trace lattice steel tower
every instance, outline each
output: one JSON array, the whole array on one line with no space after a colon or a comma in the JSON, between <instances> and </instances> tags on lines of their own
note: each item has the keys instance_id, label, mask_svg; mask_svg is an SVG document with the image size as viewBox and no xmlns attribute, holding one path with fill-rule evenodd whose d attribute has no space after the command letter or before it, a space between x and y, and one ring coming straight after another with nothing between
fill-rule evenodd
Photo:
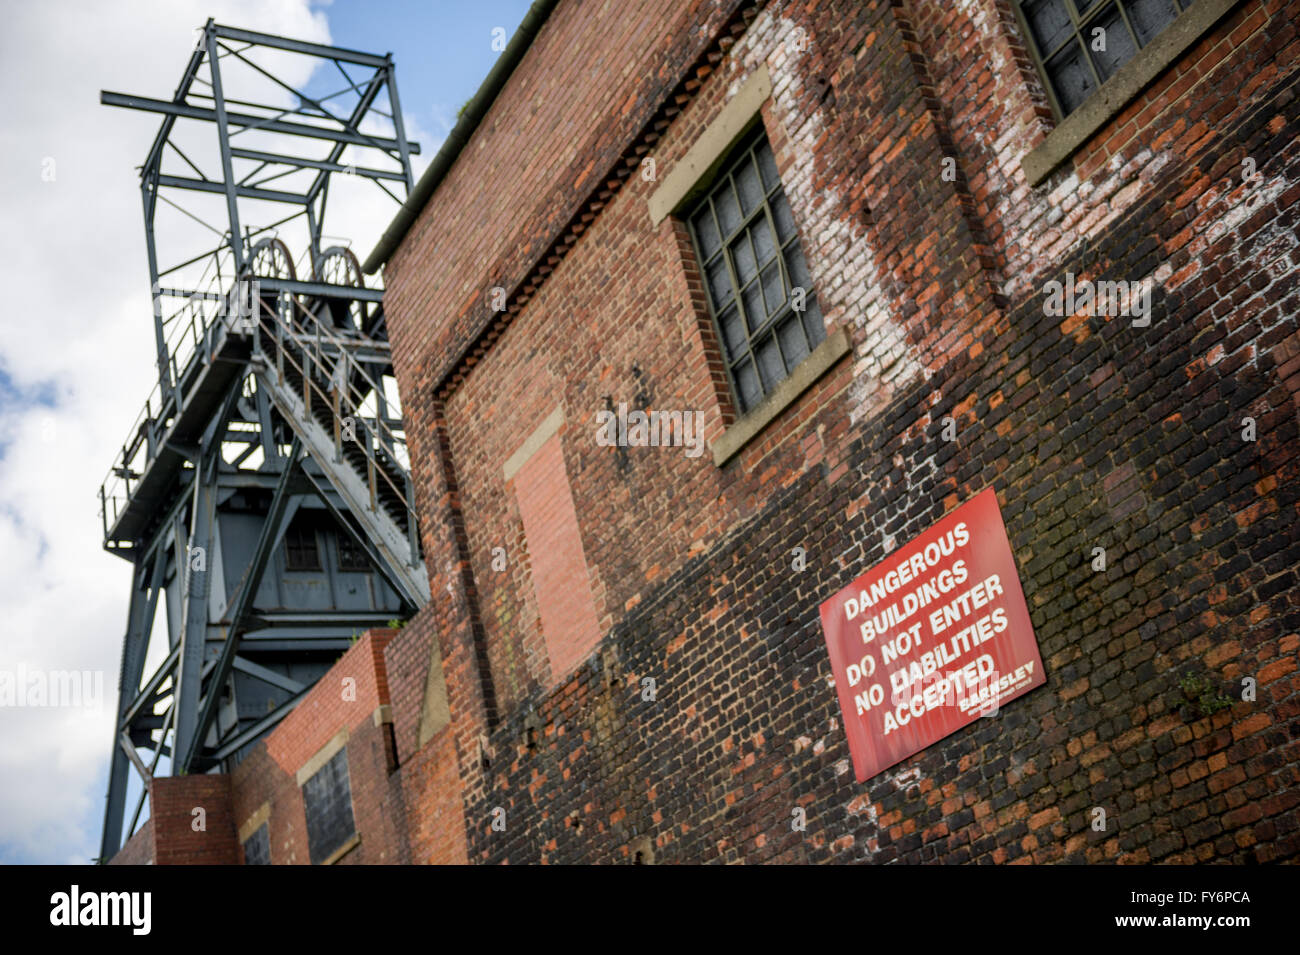
<instances>
[{"instance_id":1,"label":"lattice steel tower","mask_svg":"<svg viewBox=\"0 0 1300 955\"><path fill-rule=\"evenodd\" d=\"M176 92L168 101L104 92L102 103L158 113L163 119L140 173L159 377L100 490L104 547L133 564L101 857L110 858L136 829L153 774L228 771L249 747L289 712L362 629L409 616L430 597L416 526L405 444L379 289L367 287L349 244L325 234L327 202L334 188L335 219L386 216L370 202L376 186L399 204L412 186L410 157L419 147L406 140L391 58L225 27L209 21L202 29ZM131 765L141 778L141 792L127 816ZM160 596L164 596L165 619L154 625Z\"/></svg>"}]
</instances>

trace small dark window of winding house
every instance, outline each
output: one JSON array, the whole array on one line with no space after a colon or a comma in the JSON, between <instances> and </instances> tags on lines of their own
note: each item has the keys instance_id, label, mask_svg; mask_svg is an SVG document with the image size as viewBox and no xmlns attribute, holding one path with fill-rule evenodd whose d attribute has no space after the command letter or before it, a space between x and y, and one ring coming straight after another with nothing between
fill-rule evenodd
<instances>
[{"instance_id":1,"label":"small dark window of winding house","mask_svg":"<svg viewBox=\"0 0 1300 955\"><path fill-rule=\"evenodd\" d=\"M311 526L293 525L285 532L286 570L322 570L315 531Z\"/></svg>"},{"instance_id":2,"label":"small dark window of winding house","mask_svg":"<svg viewBox=\"0 0 1300 955\"><path fill-rule=\"evenodd\" d=\"M1060 119L1069 115L1121 67L1152 41L1158 34L1192 4L1192 0L1017 0L1017 6L1029 34L1031 51L1047 87L1053 108Z\"/></svg>"},{"instance_id":3,"label":"small dark window of winding house","mask_svg":"<svg viewBox=\"0 0 1300 955\"><path fill-rule=\"evenodd\" d=\"M269 835L268 824L264 822L243 844L245 865L270 865Z\"/></svg>"},{"instance_id":4,"label":"small dark window of winding house","mask_svg":"<svg viewBox=\"0 0 1300 955\"><path fill-rule=\"evenodd\" d=\"M302 789L307 824L310 860L314 864L320 864L351 839L356 832L351 799L346 750L345 746L310 778L303 783Z\"/></svg>"},{"instance_id":5,"label":"small dark window of winding house","mask_svg":"<svg viewBox=\"0 0 1300 955\"><path fill-rule=\"evenodd\" d=\"M706 284L711 311L719 332L732 385L742 413L753 408L825 339L824 320L816 299L789 206L761 124L725 160L719 175L687 217Z\"/></svg>"},{"instance_id":6,"label":"small dark window of winding house","mask_svg":"<svg viewBox=\"0 0 1300 955\"><path fill-rule=\"evenodd\" d=\"M341 530L336 536L339 560L339 567L340 571L359 572L368 572L372 569L372 565L363 548L349 535Z\"/></svg>"}]
</instances>

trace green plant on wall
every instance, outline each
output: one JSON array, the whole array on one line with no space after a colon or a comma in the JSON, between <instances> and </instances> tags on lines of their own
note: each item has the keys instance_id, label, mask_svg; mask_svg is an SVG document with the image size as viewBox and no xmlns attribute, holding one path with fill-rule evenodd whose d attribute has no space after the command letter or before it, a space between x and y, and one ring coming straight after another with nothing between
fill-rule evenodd
<instances>
[{"instance_id":1,"label":"green plant on wall","mask_svg":"<svg viewBox=\"0 0 1300 955\"><path fill-rule=\"evenodd\" d=\"M1183 676L1178 683L1186 704L1197 718L1207 717L1232 705L1232 700L1216 688L1208 678L1190 673Z\"/></svg>"}]
</instances>

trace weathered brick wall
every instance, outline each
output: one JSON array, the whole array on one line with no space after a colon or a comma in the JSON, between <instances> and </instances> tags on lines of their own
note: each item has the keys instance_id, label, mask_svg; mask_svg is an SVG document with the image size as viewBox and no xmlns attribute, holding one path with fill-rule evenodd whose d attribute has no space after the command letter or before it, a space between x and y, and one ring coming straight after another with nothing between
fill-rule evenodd
<instances>
[{"instance_id":1,"label":"weathered brick wall","mask_svg":"<svg viewBox=\"0 0 1300 955\"><path fill-rule=\"evenodd\" d=\"M145 821L120 850L117 854L107 861L109 865L144 865L153 864L154 856L153 820L150 819Z\"/></svg>"},{"instance_id":2,"label":"weathered brick wall","mask_svg":"<svg viewBox=\"0 0 1300 955\"><path fill-rule=\"evenodd\" d=\"M686 64L693 61L738 4L733 0L723 4L644 4L630 17L627 5L563 4L550 19L490 113L477 142L493 142L492 155L509 155L511 160L456 170L411 232L421 237L409 284L396 279L409 255L400 248L385 270L387 315L442 315L446 322L396 322L389 325L403 401L424 548L429 566L433 601L392 646L390 655L401 661L436 628L446 674L456 745L466 775L478 759L480 730L498 710L488 666L488 643L468 605L478 599L465 552L455 464L446 454L442 413L434 389L449 365L490 320L490 289L503 286L516 301L521 287L532 289L534 266L565 223L582 216L581 202L595 191L607 197L610 190L600 182L607 165L617 159L627 136L650 119ZM394 704L399 742L415 737L421 708L399 693ZM586 41L583 56L575 56L572 40L592 30L603 42ZM425 254L451 265L439 271L422 267ZM423 691L423 680L417 676L402 686ZM606 116L611 120L591 125L591 116ZM593 61L611 67L590 73ZM522 208L538 210L531 216L520 216Z\"/></svg>"},{"instance_id":3,"label":"weathered brick wall","mask_svg":"<svg viewBox=\"0 0 1300 955\"><path fill-rule=\"evenodd\" d=\"M628 858L647 835L656 861L1274 860L1297 855L1297 494L1297 135L1295 2L1246 0L1040 187L1029 189L1019 163L1049 127L1007 2L842 2L736 6L651 5L666 22L700 23L668 44L634 16L592 17L589 4L563 3L388 269L386 301L411 439L434 600L387 650L404 668L393 698L406 795L426 860L604 861ZM760 63L774 80L763 115L828 324L850 331L854 351L724 468L674 449L597 447L593 415L612 404L701 411L712 440L733 414L710 366L711 332L680 223L651 224L645 201L656 185L628 175L605 189L571 243L558 230L569 221L488 186L508 180L549 195L556 171L583 158L597 180L620 165L667 96L676 115L655 130L652 154L666 173ZM862 785L854 782L817 615L817 604L958 504L996 486L1046 668L1048 685ZM561 443L604 641L588 662L556 686L540 633L525 535L501 465L557 405L564 410ZM1152 321L1044 315L1042 282L1068 274L1154 283ZM434 638L444 659L453 726L416 753L424 678L417 660ZM439 391L444 370L487 319L488 289L518 279L524 298ZM1192 674L1238 702L1207 717L1186 702L1179 683ZM613 50L629 72L589 90L580 73ZM457 759L467 844L438 829L456 822L448 760ZM514 211L508 230L469 215L476 202ZM548 156L547 176L520 175L518 156ZM1239 175L1249 156L1262 176L1252 188ZM1256 702L1240 701L1245 676L1259 681ZM1107 548L1108 571L1091 571L1095 546ZM1258 441L1240 439L1244 416L1256 418ZM939 176L944 157L957 158L956 182ZM957 440L940 440L941 418L955 419ZM791 831L794 808L807 810L807 832ZM508 569L492 569L492 547L506 548ZM1093 808L1107 810L1107 831L1092 831ZM791 570L793 548L807 550L807 569ZM505 832L490 829L493 808L505 809Z\"/></svg>"},{"instance_id":4,"label":"weathered brick wall","mask_svg":"<svg viewBox=\"0 0 1300 955\"><path fill-rule=\"evenodd\" d=\"M325 745L342 727L354 731L370 721L375 710L389 700L387 677L384 665L384 650L397 631L375 628L363 633L288 716L265 739L268 754L285 772L294 773Z\"/></svg>"},{"instance_id":5,"label":"weathered brick wall","mask_svg":"<svg viewBox=\"0 0 1300 955\"><path fill-rule=\"evenodd\" d=\"M306 865L310 862L304 803L294 773L285 770L269 757L263 741L256 745L234 770L232 790L237 831L266 803L270 804L271 810L266 820L270 857L273 864L281 865L298 864ZM243 845L238 849L243 863Z\"/></svg>"},{"instance_id":6,"label":"weathered brick wall","mask_svg":"<svg viewBox=\"0 0 1300 955\"><path fill-rule=\"evenodd\" d=\"M1084 237L1095 238L1147 191L1154 180L1172 174L1165 166L1212 141L1218 130L1292 68L1295 39L1295 4L1246 0L1224 24L1204 37L1109 122L1103 134L1090 139L1042 187L1030 189L1020 171L1021 158L1052 129L1049 108L1008 0L970 0L961 4L925 0L915 4L918 37L949 129L1008 294L1019 298L1037 291L1060 260ZM1239 224L1229 210L1241 199L1242 180L1226 174L1204 182L1188 199L1197 199L1200 213L1188 235L1203 233L1226 215L1229 228ZM1265 181L1262 188L1273 193L1282 184Z\"/></svg>"},{"instance_id":7,"label":"weathered brick wall","mask_svg":"<svg viewBox=\"0 0 1300 955\"><path fill-rule=\"evenodd\" d=\"M175 777L155 777L151 783L149 799L154 847L153 862L159 865L231 865L240 861L232 812L230 777L226 775L196 775Z\"/></svg>"},{"instance_id":8,"label":"weathered brick wall","mask_svg":"<svg viewBox=\"0 0 1300 955\"><path fill-rule=\"evenodd\" d=\"M410 855L409 862L416 864L464 864L468 859L468 854L459 762L452 728L447 728L436 735L412 757L402 765L400 774L406 808L406 834Z\"/></svg>"},{"instance_id":9,"label":"weathered brick wall","mask_svg":"<svg viewBox=\"0 0 1300 955\"><path fill-rule=\"evenodd\" d=\"M235 824L239 828L269 802L268 833L273 864L310 864L310 856L304 802L296 773L342 729L348 729L346 748L354 820L361 842L339 862L343 864L378 864L408 862L405 811L400 778L389 772L396 760L388 729L374 722L375 710L388 703L388 682L383 653L397 631L376 628L363 634L285 719L251 750L230 776ZM356 681L345 693L344 679Z\"/></svg>"}]
</instances>

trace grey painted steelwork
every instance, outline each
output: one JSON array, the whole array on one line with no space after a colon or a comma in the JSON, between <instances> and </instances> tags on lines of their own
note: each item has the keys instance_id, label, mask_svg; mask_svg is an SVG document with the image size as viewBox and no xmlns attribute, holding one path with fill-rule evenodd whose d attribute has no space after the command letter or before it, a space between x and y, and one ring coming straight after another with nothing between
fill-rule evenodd
<instances>
[{"instance_id":1,"label":"grey painted steelwork","mask_svg":"<svg viewBox=\"0 0 1300 955\"><path fill-rule=\"evenodd\" d=\"M153 776L227 770L297 704L360 630L409 616L429 599L380 289L366 287L355 254L324 231L332 177L372 183L399 204L412 187L410 157L419 147L405 139L391 58L226 27L207 22L171 101L103 92L103 103L158 113L163 119L141 172L147 258L152 291L158 379L99 491L105 549L135 564L122 660L101 856L108 860L136 829ZM194 255L160 212L199 222L218 238L215 248ZM318 66L342 77L338 92L320 95ZM129 815L126 795L132 771L143 785ZM207 175L199 147L216 155ZM297 229L298 263L289 246Z\"/></svg>"}]
</instances>

